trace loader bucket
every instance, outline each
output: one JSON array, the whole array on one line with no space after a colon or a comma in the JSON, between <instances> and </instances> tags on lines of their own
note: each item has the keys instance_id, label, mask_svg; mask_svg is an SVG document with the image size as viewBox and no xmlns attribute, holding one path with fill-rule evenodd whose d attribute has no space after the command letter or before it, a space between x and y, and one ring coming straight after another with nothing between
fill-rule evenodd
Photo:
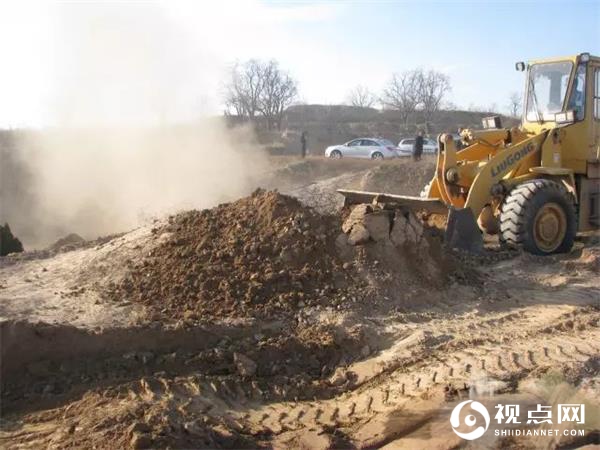
<instances>
[{"instance_id":1,"label":"loader bucket","mask_svg":"<svg viewBox=\"0 0 600 450\"><path fill-rule=\"evenodd\" d=\"M483 235L470 208L464 208L458 209L450 206L448 214L445 237L445 241L447 246L467 251L473 253L481 253L483 249Z\"/></svg>"},{"instance_id":2,"label":"loader bucket","mask_svg":"<svg viewBox=\"0 0 600 450\"><path fill-rule=\"evenodd\" d=\"M440 199L432 198L425 198L384 193L348 190L341 189L337 191L345 197L345 206L368 203L385 203L405 207L415 211L423 211L434 214L447 215L448 217L445 238L446 245L452 248L456 248L479 254L483 249L483 237L475 218L470 208L459 209L452 207L448 208Z\"/></svg>"},{"instance_id":3,"label":"loader bucket","mask_svg":"<svg viewBox=\"0 0 600 450\"><path fill-rule=\"evenodd\" d=\"M377 202L378 203L389 203L407 207L416 211L420 210L435 214L447 215L448 209L446 205L438 199L433 199L384 193L339 189L338 192L344 196L345 200L344 206L348 206L356 204Z\"/></svg>"}]
</instances>

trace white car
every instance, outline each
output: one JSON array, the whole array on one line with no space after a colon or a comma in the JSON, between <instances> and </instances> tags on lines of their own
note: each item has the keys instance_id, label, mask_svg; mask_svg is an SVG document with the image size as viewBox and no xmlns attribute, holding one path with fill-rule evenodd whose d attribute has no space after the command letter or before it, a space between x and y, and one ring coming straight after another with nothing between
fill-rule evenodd
<instances>
[{"instance_id":1,"label":"white car","mask_svg":"<svg viewBox=\"0 0 600 450\"><path fill-rule=\"evenodd\" d=\"M337 159L344 157L359 158L365 158L377 160L396 158L398 156L398 148L390 141L385 139L371 138L358 138L341 145L328 146L325 152L325 156L330 158Z\"/></svg>"},{"instance_id":2,"label":"white car","mask_svg":"<svg viewBox=\"0 0 600 450\"><path fill-rule=\"evenodd\" d=\"M408 156L412 155L415 138L408 138L400 141L398 147L400 155L404 156ZM428 138L424 138L423 153L426 154L436 154L438 151L438 146L436 141Z\"/></svg>"}]
</instances>

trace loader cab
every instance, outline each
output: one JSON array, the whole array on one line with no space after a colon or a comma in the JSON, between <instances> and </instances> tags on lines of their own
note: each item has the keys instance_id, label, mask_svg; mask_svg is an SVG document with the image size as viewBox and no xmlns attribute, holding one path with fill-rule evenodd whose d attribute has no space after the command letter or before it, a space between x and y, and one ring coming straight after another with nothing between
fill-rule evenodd
<instances>
[{"instance_id":1,"label":"loader cab","mask_svg":"<svg viewBox=\"0 0 600 450\"><path fill-rule=\"evenodd\" d=\"M528 79L525 118L527 122L542 123L555 120L555 114L563 111L565 103L567 91L573 68L573 63L570 61L557 61L559 62L541 63L531 65L529 70Z\"/></svg>"},{"instance_id":2,"label":"loader cab","mask_svg":"<svg viewBox=\"0 0 600 450\"><path fill-rule=\"evenodd\" d=\"M586 53L570 58L531 62L528 67L526 90L524 122L529 123L564 122L562 114L573 111L573 117L568 117L568 121L580 121L585 119L586 100L588 96L586 91L593 95L592 85L588 90L586 80L594 75L590 73L591 59L597 60ZM555 117L558 112L559 118Z\"/></svg>"},{"instance_id":3,"label":"loader cab","mask_svg":"<svg viewBox=\"0 0 600 450\"><path fill-rule=\"evenodd\" d=\"M592 56L587 52L569 57L531 61L526 65L518 63L517 70L527 70L523 116L521 126L524 131L534 134L557 127L564 129L563 152L559 161L545 160L543 151L541 165L567 168L583 175L587 170L587 160L597 160L600 154L600 58Z\"/></svg>"}]
</instances>

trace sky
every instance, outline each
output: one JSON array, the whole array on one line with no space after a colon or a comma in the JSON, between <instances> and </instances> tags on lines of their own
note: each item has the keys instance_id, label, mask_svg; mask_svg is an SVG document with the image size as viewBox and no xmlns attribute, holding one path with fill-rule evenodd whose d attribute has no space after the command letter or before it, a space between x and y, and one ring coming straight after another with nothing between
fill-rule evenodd
<instances>
[{"instance_id":1,"label":"sky","mask_svg":"<svg viewBox=\"0 0 600 450\"><path fill-rule=\"evenodd\" d=\"M505 110L510 93L523 91L524 75L513 70L516 61L588 52L600 55L600 0L540 1L438 1L268 2L255 0L239 1L74 2L65 3L0 0L0 127L41 127L51 125L86 125L92 123L144 123L189 121L201 116L221 113L223 88L228 70L234 62L253 58L274 59L297 80L302 103L336 104L347 100L349 91L359 84L379 93L393 73L420 67L442 71L449 76L453 88L447 100L461 108L494 107Z\"/></svg>"}]
</instances>

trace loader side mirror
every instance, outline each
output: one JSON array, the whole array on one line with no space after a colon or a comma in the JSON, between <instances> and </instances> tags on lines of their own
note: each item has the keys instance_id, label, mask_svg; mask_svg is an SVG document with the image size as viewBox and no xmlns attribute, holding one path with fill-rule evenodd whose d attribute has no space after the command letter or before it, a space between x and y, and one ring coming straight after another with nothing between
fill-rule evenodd
<instances>
[{"instance_id":1,"label":"loader side mirror","mask_svg":"<svg viewBox=\"0 0 600 450\"><path fill-rule=\"evenodd\" d=\"M525 67L525 63L521 61L522 62L519 62L515 63L515 69L520 72L525 71L526 65Z\"/></svg>"}]
</instances>

